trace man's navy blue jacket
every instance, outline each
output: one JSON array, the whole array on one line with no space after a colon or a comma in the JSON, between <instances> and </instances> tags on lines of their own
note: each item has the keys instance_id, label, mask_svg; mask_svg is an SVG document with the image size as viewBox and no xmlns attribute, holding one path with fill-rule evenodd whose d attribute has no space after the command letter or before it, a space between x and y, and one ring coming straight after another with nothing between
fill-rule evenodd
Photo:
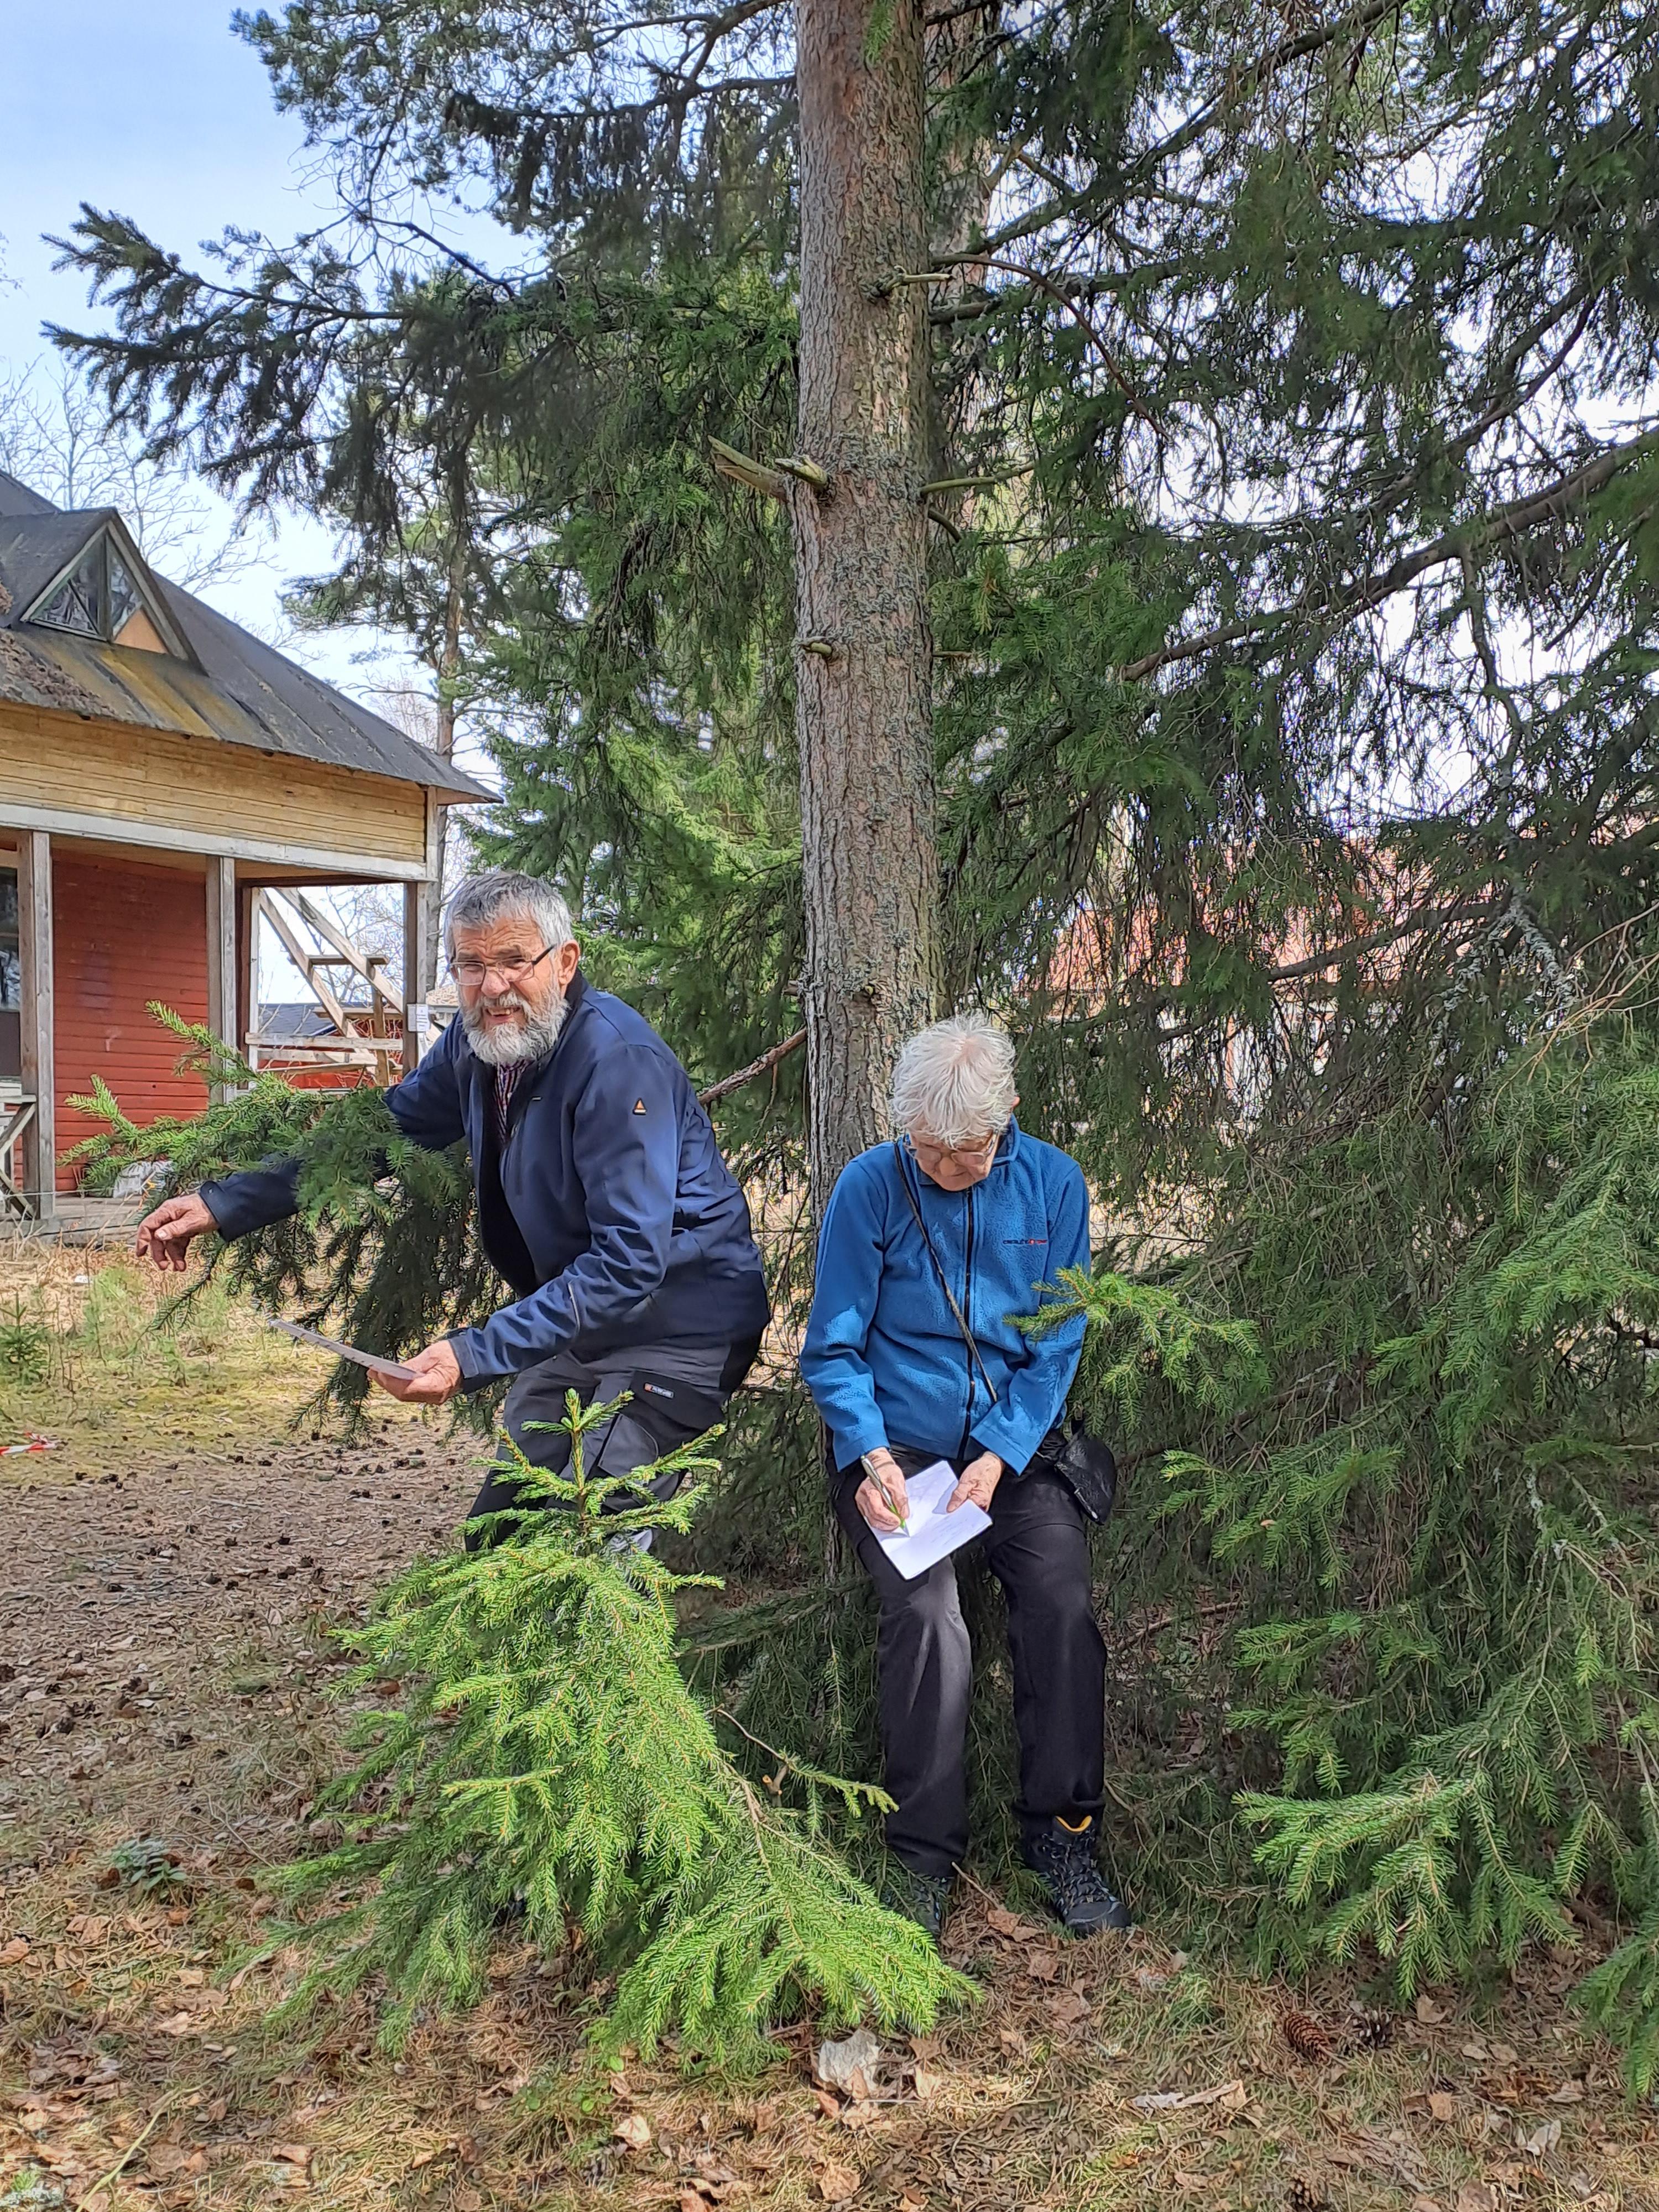
<instances>
[{"instance_id":1,"label":"man's navy blue jacket","mask_svg":"<svg viewBox=\"0 0 1659 2212\"><path fill-rule=\"evenodd\" d=\"M426 1149L443 1150L464 1137L471 1150L484 1249L520 1297L480 1328L459 1330L451 1340L464 1376L471 1382L513 1374L561 1352L587 1361L635 1345L738 1345L759 1340L769 1321L769 1302L745 1198L720 1156L710 1123L678 1060L646 1020L619 998L590 988L579 970L568 988L565 1021L550 1059L524 1069L513 1096L504 1153L495 1134L494 1070L475 1058L458 1018L414 1071L385 1096L403 1133ZM204 1186L201 1194L224 1237L234 1238L295 1211L299 1164L289 1161Z\"/></svg>"}]
</instances>

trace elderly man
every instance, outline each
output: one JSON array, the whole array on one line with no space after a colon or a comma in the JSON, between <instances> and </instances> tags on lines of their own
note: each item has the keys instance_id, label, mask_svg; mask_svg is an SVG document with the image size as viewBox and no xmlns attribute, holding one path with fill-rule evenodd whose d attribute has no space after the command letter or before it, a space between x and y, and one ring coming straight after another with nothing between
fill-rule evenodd
<instances>
[{"instance_id":1,"label":"elderly man","mask_svg":"<svg viewBox=\"0 0 1659 2212\"><path fill-rule=\"evenodd\" d=\"M878 1598L878 1663L890 1850L904 1872L894 1901L936 1936L969 1839L964 1757L972 1661L951 1556L906 1580L877 1540L899 1527L907 1511L907 1478L944 1459L957 1478L947 1510L970 1500L990 1514L984 1557L1006 1591L1021 1784L1018 1813L1026 1858L1043 1880L1057 1917L1079 1936L1130 1924L1094 1863L1103 1788L1104 1645L1092 1614L1087 1531L1076 1498L1056 1469L1060 1421L1079 1355L1083 1324L1075 1320L1032 1337L1018 1327L1061 1268L1089 1267L1089 1203L1083 1175L1072 1158L1018 1127L1012 1042L994 1024L969 1015L944 1021L911 1038L898 1055L891 1116L902 1138L859 1154L841 1174L823 1214L813 1302L799 1365L830 1435L835 1510Z\"/></svg>"},{"instance_id":2,"label":"elderly man","mask_svg":"<svg viewBox=\"0 0 1659 2212\"><path fill-rule=\"evenodd\" d=\"M412 1355L413 1380L381 1384L399 1400L429 1406L497 1378L514 1377L504 1409L507 1431L533 1464L562 1466L568 1439L526 1425L560 1420L569 1388L590 1403L631 1392L631 1401L590 1447L590 1466L626 1475L710 1426L752 1363L769 1319L768 1297L746 1205L683 1067L650 1025L625 1002L586 985L565 902L548 884L523 874L491 871L462 883L448 907L446 944L461 1013L415 1071L386 1093L388 1109L407 1138L435 1151L465 1138L471 1151L483 1243L516 1297L481 1327L460 1329ZM229 1177L159 1206L139 1227L137 1249L162 1267L183 1269L190 1241L210 1230L232 1240L295 1212L298 1164L288 1162ZM474 1515L513 1510L512 1486L489 1480L477 1500Z\"/></svg>"}]
</instances>

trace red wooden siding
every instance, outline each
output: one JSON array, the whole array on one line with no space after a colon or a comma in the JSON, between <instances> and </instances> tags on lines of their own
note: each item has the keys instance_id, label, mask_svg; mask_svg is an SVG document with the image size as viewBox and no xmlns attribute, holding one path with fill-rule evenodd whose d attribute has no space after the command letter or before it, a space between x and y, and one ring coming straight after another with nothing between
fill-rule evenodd
<instances>
[{"instance_id":1,"label":"red wooden siding","mask_svg":"<svg viewBox=\"0 0 1659 2212\"><path fill-rule=\"evenodd\" d=\"M55 1051L58 1146L60 1155L100 1125L68 1108L70 1096L90 1093L92 1075L101 1074L126 1114L141 1125L160 1115L197 1114L207 1103L201 1080L174 1073L183 1045L146 1012L149 1000L161 1000L191 1021L205 1022L208 1003L205 879L173 869L57 852L53 858ZM76 1173L59 1160L58 1188L73 1188Z\"/></svg>"}]
</instances>

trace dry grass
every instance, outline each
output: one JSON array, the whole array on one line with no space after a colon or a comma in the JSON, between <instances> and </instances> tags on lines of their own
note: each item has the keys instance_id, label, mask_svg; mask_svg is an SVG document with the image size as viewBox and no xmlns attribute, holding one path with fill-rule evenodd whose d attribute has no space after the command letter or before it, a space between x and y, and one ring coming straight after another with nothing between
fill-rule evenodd
<instances>
[{"instance_id":1,"label":"dry grass","mask_svg":"<svg viewBox=\"0 0 1659 2212\"><path fill-rule=\"evenodd\" d=\"M0 2206L396 2208L407 2212L482 2212L489 2208L805 2208L842 2200L875 2212L1106 2212L1175 2199L1228 2206L1506 2212L1512 2207L1653 2207L1659 2135L1620 2097L1606 2052L1583 2034L1564 2001L1577 1966L1540 1954L1481 2015L1429 2002L1382 2040L1341 1984L1288 1992L1194 1965L1173 1928L1079 1946L970 1891L947 1927L947 1946L982 1982L984 2002L934 2037L884 2051L868 2099L850 2102L813 2086L809 2027L779 2038L775 2064L754 2081L684 2075L665 2064L599 2075L584 2056L583 2030L604 1997L580 1956L539 1960L505 1933L490 1997L465 2020L429 2022L397 2062L380 2051L366 2001L328 2007L302 2042L269 2020L297 1966L258 1886L259 1868L292 1854L337 1736L326 1626L350 1616L392 1567L446 1536L477 1486L478 1450L398 1413L351 1449L285 1428L317 1368L230 1310L200 1316L167 1352L109 1318L148 1308L145 1286L65 1254L0 1271L0 1325L15 1296L56 1333L46 1376L0 1381L6 1419L55 1429L64 1449L0 1463L13 1536L1 1617L0 1968Z\"/></svg>"}]
</instances>

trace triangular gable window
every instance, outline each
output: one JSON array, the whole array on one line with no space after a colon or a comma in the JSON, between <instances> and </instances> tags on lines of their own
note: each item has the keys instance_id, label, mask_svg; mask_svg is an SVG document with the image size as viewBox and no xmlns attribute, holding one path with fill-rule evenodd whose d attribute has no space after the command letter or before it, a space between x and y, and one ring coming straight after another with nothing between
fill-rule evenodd
<instances>
[{"instance_id":1,"label":"triangular gable window","mask_svg":"<svg viewBox=\"0 0 1659 2212\"><path fill-rule=\"evenodd\" d=\"M73 565L29 611L27 621L140 649L166 653L176 650L165 615L151 604L110 530L101 530Z\"/></svg>"},{"instance_id":2,"label":"triangular gable window","mask_svg":"<svg viewBox=\"0 0 1659 2212\"><path fill-rule=\"evenodd\" d=\"M94 636L105 635L100 610L103 596L102 538L95 547L89 550L74 571L62 581L49 599L33 611L31 619L46 625Z\"/></svg>"}]
</instances>

